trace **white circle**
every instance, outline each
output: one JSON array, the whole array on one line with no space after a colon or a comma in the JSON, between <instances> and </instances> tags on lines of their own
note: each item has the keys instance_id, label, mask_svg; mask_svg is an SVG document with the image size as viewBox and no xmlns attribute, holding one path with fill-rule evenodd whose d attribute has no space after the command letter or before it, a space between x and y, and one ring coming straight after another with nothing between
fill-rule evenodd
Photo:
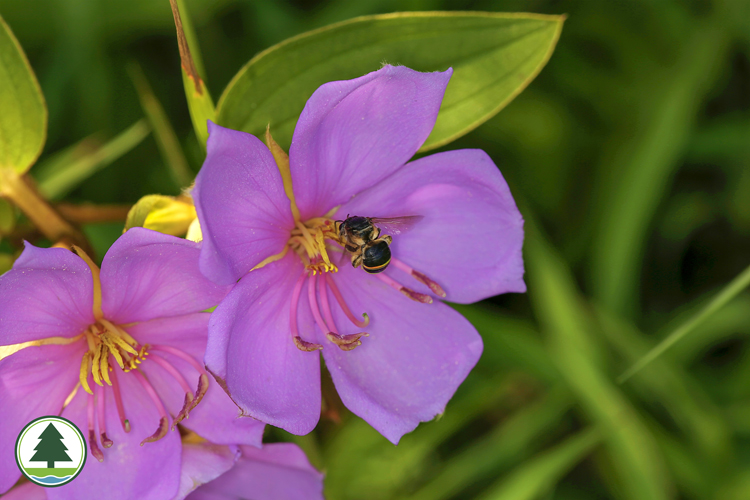
<instances>
[{"instance_id":1,"label":"white circle","mask_svg":"<svg viewBox=\"0 0 750 500\"><path fill-rule=\"evenodd\" d=\"M21 472L31 481L41 486L50 487L60 486L73 480L83 468L86 458L86 442L81 432L71 421L58 417L50 416L37 419L28 424L20 433L16 445L16 459Z\"/></svg>"}]
</instances>

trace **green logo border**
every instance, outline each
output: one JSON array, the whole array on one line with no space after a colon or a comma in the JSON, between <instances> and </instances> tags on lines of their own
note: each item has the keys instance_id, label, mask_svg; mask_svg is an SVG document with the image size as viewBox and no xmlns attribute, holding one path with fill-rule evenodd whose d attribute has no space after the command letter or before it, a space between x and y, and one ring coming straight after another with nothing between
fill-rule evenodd
<instances>
[{"instance_id":1,"label":"green logo border","mask_svg":"<svg viewBox=\"0 0 750 500\"><path fill-rule=\"evenodd\" d=\"M66 485L73 481L82 471L86 463L88 451L88 444L81 430L70 420L60 416L54 415L47 415L35 419L26 424L19 433L15 443L14 456L16 463L23 476L25 477L34 484L47 488L52 488ZM81 466L77 473L64 483L53 485L42 484L33 480L25 471L23 467L21 466L18 455L19 445L21 437L31 425L38 421L51 418L54 419L63 420L72 426L81 438L83 445L83 458Z\"/></svg>"}]
</instances>

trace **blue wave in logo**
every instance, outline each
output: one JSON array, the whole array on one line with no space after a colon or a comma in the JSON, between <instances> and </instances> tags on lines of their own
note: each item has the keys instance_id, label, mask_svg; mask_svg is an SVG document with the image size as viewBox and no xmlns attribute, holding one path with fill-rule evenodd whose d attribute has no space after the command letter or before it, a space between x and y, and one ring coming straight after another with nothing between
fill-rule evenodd
<instances>
[{"instance_id":1,"label":"blue wave in logo","mask_svg":"<svg viewBox=\"0 0 750 500\"><path fill-rule=\"evenodd\" d=\"M34 480L46 484L50 484L50 485L63 483L71 478L71 475L60 478L53 476L38 477L31 475L30 477Z\"/></svg>"}]
</instances>

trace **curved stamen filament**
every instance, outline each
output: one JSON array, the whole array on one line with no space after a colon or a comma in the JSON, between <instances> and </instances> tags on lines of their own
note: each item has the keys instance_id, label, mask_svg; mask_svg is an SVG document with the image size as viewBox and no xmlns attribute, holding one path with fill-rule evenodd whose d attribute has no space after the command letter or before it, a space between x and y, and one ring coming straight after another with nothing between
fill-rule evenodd
<instances>
[{"instance_id":1,"label":"curved stamen filament","mask_svg":"<svg viewBox=\"0 0 750 500\"><path fill-rule=\"evenodd\" d=\"M141 446L148 442L154 442L164 437L167 433L169 428L167 412L161 400L153 387L138 369L136 369L131 371L138 381L142 386L154 404L160 415L159 426L154 434L146 438L141 442Z\"/></svg>"},{"instance_id":2,"label":"curved stamen filament","mask_svg":"<svg viewBox=\"0 0 750 500\"><path fill-rule=\"evenodd\" d=\"M104 457L102 452L99 448L97 444L94 422L94 409L95 405L93 392L87 396L87 413L89 437L89 444L92 455L99 461L103 463Z\"/></svg>"},{"instance_id":3,"label":"curved stamen filament","mask_svg":"<svg viewBox=\"0 0 750 500\"><path fill-rule=\"evenodd\" d=\"M208 374L203 365L202 365L191 356L183 351L172 346L158 345L150 346L151 349L160 350L174 355L186 361L200 373L197 390L189 408L185 408L188 413L199 404L208 389L209 381Z\"/></svg>"},{"instance_id":4,"label":"curved stamen filament","mask_svg":"<svg viewBox=\"0 0 750 500\"><path fill-rule=\"evenodd\" d=\"M396 290L404 294L409 298L418 302L424 303L428 304L433 302L432 298L428 295L417 292L405 287L396 281L385 274L381 273L376 275L376 277Z\"/></svg>"},{"instance_id":5,"label":"curved stamen filament","mask_svg":"<svg viewBox=\"0 0 750 500\"><path fill-rule=\"evenodd\" d=\"M325 274L321 278L326 281L326 283L332 292L342 310L349 320L355 325L361 328L366 327L369 323L369 317L367 313L363 313L364 321L357 319L353 314L344 300L342 295L333 279L328 280Z\"/></svg>"},{"instance_id":6,"label":"curved stamen filament","mask_svg":"<svg viewBox=\"0 0 750 500\"><path fill-rule=\"evenodd\" d=\"M151 353L150 359L155 362L167 371L178 383L184 391L192 394L192 391L189 386L187 382L180 372L172 365L164 359L157 355Z\"/></svg>"},{"instance_id":7,"label":"curved stamen filament","mask_svg":"<svg viewBox=\"0 0 750 500\"><path fill-rule=\"evenodd\" d=\"M107 449L113 445L113 441L107 437L106 432L105 396L103 387L95 386L96 393L95 398L96 398L97 414L99 430L102 446Z\"/></svg>"},{"instance_id":8,"label":"curved stamen filament","mask_svg":"<svg viewBox=\"0 0 750 500\"><path fill-rule=\"evenodd\" d=\"M322 274L318 279L318 291L320 295L322 309L325 319L330 327L331 331L326 334L327 338L343 350L347 351L352 350L361 344L360 338L363 336L370 336L365 332L351 334L342 336L338 334L330 307L326 286L326 275Z\"/></svg>"},{"instance_id":9,"label":"curved stamen filament","mask_svg":"<svg viewBox=\"0 0 750 500\"><path fill-rule=\"evenodd\" d=\"M330 307L326 286L325 274L322 274L318 279L318 292L320 296L321 310L322 308L323 315L326 321L329 326L332 333L337 334L336 327Z\"/></svg>"},{"instance_id":10,"label":"curved stamen filament","mask_svg":"<svg viewBox=\"0 0 750 500\"><path fill-rule=\"evenodd\" d=\"M444 298L446 297L446 293L439 284L432 280L424 274L415 270L403 262L395 258L391 258L391 262L396 268L400 269L413 277L420 282L428 286L432 292L439 296Z\"/></svg>"},{"instance_id":11,"label":"curved stamen filament","mask_svg":"<svg viewBox=\"0 0 750 500\"><path fill-rule=\"evenodd\" d=\"M298 331L298 320L297 316L299 300L302 288L307 277L307 271L303 271L297 281L293 290L290 308L290 327L294 343L297 348L306 352L311 352L317 350L322 349L322 345L306 341L301 338Z\"/></svg>"},{"instance_id":12,"label":"curved stamen filament","mask_svg":"<svg viewBox=\"0 0 750 500\"><path fill-rule=\"evenodd\" d=\"M187 382L180 372L172 365L167 361L159 356L152 354L149 359L155 362L167 371L179 384L185 393L185 397L183 406L179 413L173 420L171 428L174 431L175 426L184 419L187 418L192 407L192 403L194 399L194 395Z\"/></svg>"},{"instance_id":13,"label":"curved stamen filament","mask_svg":"<svg viewBox=\"0 0 750 500\"><path fill-rule=\"evenodd\" d=\"M332 331L325 322L322 317L319 310L317 300L315 289L317 280L317 276L314 275L309 277L308 288L308 297L311 309L315 320L318 326L324 334L333 333Z\"/></svg>"},{"instance_id":14,"label":"curved stamen filament","mask_svg":"<svg viewBox=\"0 0 750 500\"><path fill-rule=\"evenodd\" d=\"M118 380L118 376L115 369L112 373L112 388L116 406L123 430L127 433L131 432L130 431L130 425L129 421L126 417Z\"/></svg>"},{"instance_id":15,"label":"curved stamen filament","mask_svg":"<svg viewBox=\"0 0 750 500\"><path fill-rule=\"evenodd\" d=\"M175 348L171 346L161 345L152 345L149 347L153 350L158 350L172 354L186 361L192 365L196 370L203 374L207 373L204 367L190 355L179 349Z\"/></svg>"}]
</instances>

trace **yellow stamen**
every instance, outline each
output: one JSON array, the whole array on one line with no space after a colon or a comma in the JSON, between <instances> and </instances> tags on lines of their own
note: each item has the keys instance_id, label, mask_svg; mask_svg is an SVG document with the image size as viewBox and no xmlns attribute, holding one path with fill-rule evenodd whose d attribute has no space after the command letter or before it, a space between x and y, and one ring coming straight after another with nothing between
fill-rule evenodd
<instances>
[{"instance_id":1,"label":"yellow stamen","mask_svg":"<svg viewBox=\"0 0 750 500\"><path fill-rule=\"evenodd\" d=\"M111 338L127 351L137 355L137 351L132 346L137 344L136 340L131 336L121 327L112 323L105 319L100 320L100 322L107 330L113 334Z\"/></svg>"},{"instance_id":2,"label":"yellow stamen","mask_svg":"<svg viewBox=\"0 0 750 500\"><path fill-rule=\"evenodd\" d=\"M101 374L99 372L101 360L102 352L100 345L94 350L93 359L92 374L94 382L98 385L103 386L101 378Z\"/></svg>"},{"instance_id":3,"label":"yellow stamen","mask_svg":"<svg viewBox=\"0 0 750 500\"><path fill-rule=\"evenodd\" d=\"M96 334L92 325L84 334L86 339L89 351L92 352L96 349Z\"/></svg>"},{"instance_id":4,"label":"yellow stamen","mask_svg":"<svg viewBox=\"0 0 750 500\"><path fill-rule=\"evenodd\" d=\"M125 367L124 362L119 350L115 348L115 343L113 343L109 337L104 337L102 340L109 349L110 352L116 360L121 369Z\"/></svg>"},{"instance_id":5,"label":"yellow stamen","mask_svg":"<svg viewBox=\"0 0 750 500\"><path fill-rule=\"evenodd\" d=\"M100 276L100 269L92 260L81 248L74 245L72 249L74 253L84 260L90 269L93 277L93 315L96 320L100 320L103 316L101 305L102 305L102 296Z\"/></svg>"},{"instance_id":6,"label":"yellow stamen","mask_svg":"<svg viewBox=\"0 0 750 500\"><path fill-rule=\"evenodd\" d=\"M287 154L275 141L272 137L270 131L270 123L267 127L265 138L266 143L274 158L282 178L285 193L289 199L292 214L295 222L300 221L300 214L296 202L292 186L292 180L289 163L289 158Z\"/></svg>"},{"instance_id":7,"label":"yellow stamen","mask_svg":"<svg viewBox=\"0 0 750 500\"><path fill-rule=\"evenodd\" d=\"M83 357L80 370L79 379L81 385L87 393L93 395L93 392L88 383L87 380L91 365L91 352L86 352Z\"/></svg>"},{"instance_id":8,"label":"yellow stamen","mask_svg":"<svg viewBox=\"0 0 750 500\"><path fill-rule=\"evenodd\" d=\"M327 271L332 271L336 267L331 263L327 254L325 240L322 232L316 232L315 237L318 244L318 248L320 252L322 258L328 267Z\"/></svg>"},{"instance_id":9,"label":"yellow stamen","mask_svg":"<svg viewBox=\"0 0 750 500\"><path fill-rule=\"evenodd\" d=\"M111 386L112 384L109 375L109 365L108 360L109 354L109 350L107 346L103 344L101 347L102 352L102 356L100 362L100 370L102 377L107 384Z\"/></svg>"},{"instance_id":10,"label":"yellow stamen","mask_svg":"<svg viewBox=\"0 0 750 500\"><path fill-rule=\"evenodd\" d=\"M295 243L302 247L306 251L308 258L314 258L316 255L316 251L312 244L311 244L309 240L301 236L292 236L290 239L290 243L294 244Z\"/></svg>"}]
</instances>

